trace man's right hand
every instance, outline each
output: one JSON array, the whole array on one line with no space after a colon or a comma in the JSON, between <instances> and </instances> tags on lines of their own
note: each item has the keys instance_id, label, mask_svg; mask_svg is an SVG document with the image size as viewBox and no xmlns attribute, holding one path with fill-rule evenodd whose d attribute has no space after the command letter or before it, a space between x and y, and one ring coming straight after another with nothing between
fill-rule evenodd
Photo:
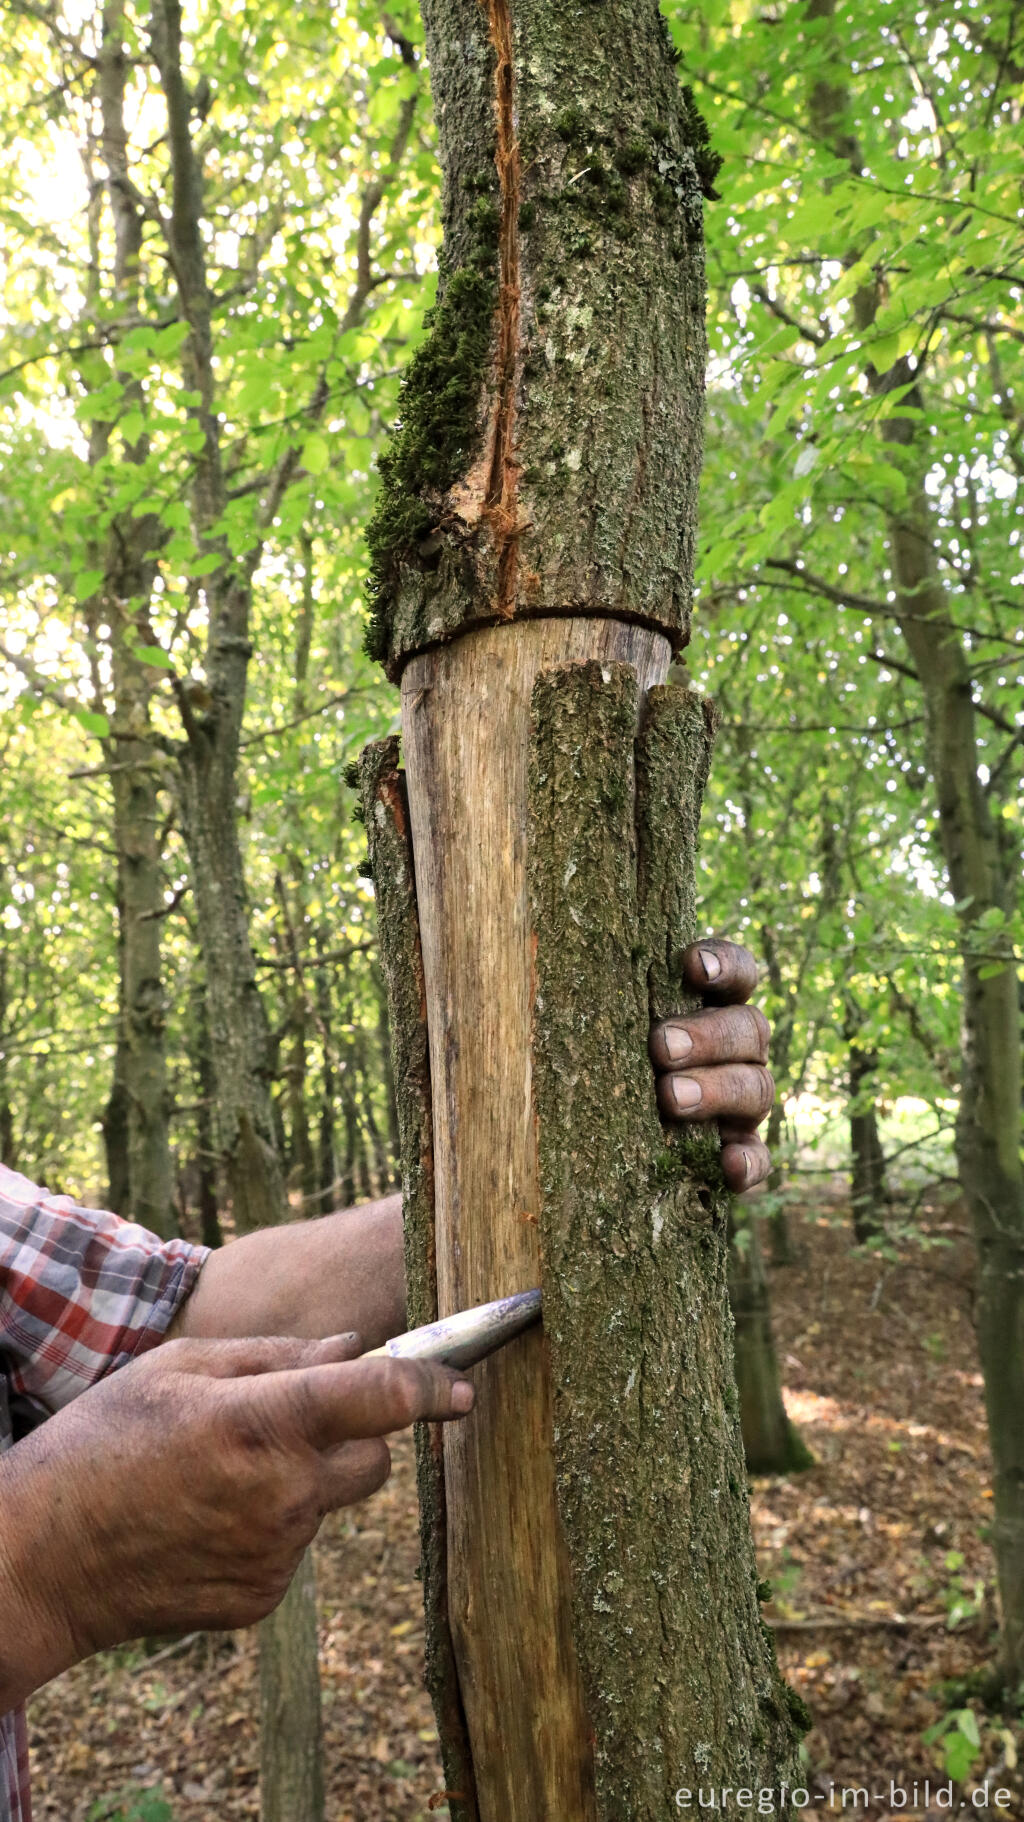
<instances>
[{"instance_id":1,"label":"man's right hand","mask_svg":"<svg viewBox=\"0 0 1024 1822\"><path fill-rule=\"evenodd\" d=\"M64 1668L97 1650L146 1634L247 1626L277 1606L325 1513L367 1497L386 1481L391 1463L384 1437L420 1419L441 1421L465 1414L474 1401L471 1382L440 1366L383 1358L359 1359L359 1338L346 1335L319 1343L274 1337L250 1341L171 1341L101 1381L23 1441L0 1462L0 1713Z\"/></svg>"}]
</instances>

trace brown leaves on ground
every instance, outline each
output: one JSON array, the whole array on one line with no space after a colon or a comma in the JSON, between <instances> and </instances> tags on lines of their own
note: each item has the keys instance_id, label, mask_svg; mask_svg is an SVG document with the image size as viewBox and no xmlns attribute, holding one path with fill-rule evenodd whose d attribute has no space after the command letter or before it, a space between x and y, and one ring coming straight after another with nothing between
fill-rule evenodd
<instances>
[{"instance_id":1,"label":"brown leaves on ground","mask_svg":"<svg viewBox=\"0 0 1024 1822\"><path fill-rule=\"evenodd\" d=\"M961 1237L950 1250L908 1252L896 1266L853 1252L837 1208L797 1228L802 1263L773 1274L776 1326L789 1409L819 1464L803 1476L755 1482L753 1508L761 1572L774 1586L766 1616L777 1624L780 1661L815 1717L807 1742L808 1816L829 1814L827 1795L838 1814L936 1822L950 1811L913 1802L913 1785L948 1783L941 1744L921 1739L955 1704L939 1690L943 1681L984 1669L991 1655L992 1561L981 1536L992 1507L982 1393L970 1320L970 1252ZM154 1661L134 1647L78 1667L35 1698L30 1715L37 1822L81 1822L133 1813L131 1797L119 1808L117 1793L162 1787L173 1822L220 1822L257 1816L257 1667L254 1635L198 1638ZM425 1822L446 1809L432 1713L421 1683L422 1641L412 1446L402 1438L389 1485L367 1505L329 1520L318 1543L329 1822ZM954 1795L954 1812L984 1776L1015 1793L1008 1814L1024 1815L1016 1758L1020 1732L975 1704L981 1726L981 1756ZM843 1787L885 1793L891 1782L909 1794L903 1808L841 1800ZM968 1615L952 1632L945 1621L955 1601Z\"/></svg>"}]
</instances>

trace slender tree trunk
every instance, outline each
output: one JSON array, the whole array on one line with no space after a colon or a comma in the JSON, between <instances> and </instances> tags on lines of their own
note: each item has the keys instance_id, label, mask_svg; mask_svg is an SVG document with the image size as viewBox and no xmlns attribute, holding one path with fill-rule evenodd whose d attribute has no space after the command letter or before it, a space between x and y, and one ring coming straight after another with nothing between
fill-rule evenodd
<instances>
[{"instance_id":1,"label":"slender tree trunk","mask_svg":"<svg viewBox=\"0 0 1024 1822\"><path fill-rule=\"evenodd\" d=\"M151 769L154 753L144 742L125 737L116 743L117 769L114 773L114 837L119 859L122 942L119 947L123 972L124 1080L127 1097L129 1207L133 1219L164 1237L173 1231L173 1168L170 1141L170 1101L166 1063L166 1010L162 979L162 944L164 889L160 835L159 792ZM114 729L131 713L131 693L125 672L141 667L114 662L118 674Z\"/></svg>"},{"instance_id":2,"label":"slender tree trunk","mask_svg":"<svg viewBox=\"0 0 1024 1822\"><path fill-rule=\"evenodd\" d=\"M104 578L99 593L81 605L89 628L109 627L112 693L111 738L103 742L113 795L113 839L117 854L121 1025L109 1117L108 1170L115 1207L162 1236L173 1231L173 1177L161 954L164 904L160 799L164 779L150 726L150 674L133 649L148 639L148 607L155 571L152 549L161 536L155 516L124 514L112 525L96 556ZM109 284L119 309L138 309L144 211L129 173L126 101L130 65L124 42L126 30L124 0L105 0L95 77L101 124L100 147L107 176L105 191L113 228L114 254ZM95 465L109 457L112 423L94 415L90 433L90 461ZM85 384L107 385L111 372L101 356L82 366ZM144 408L145 400L138 378L119 372L126 404ZM150 445L144 431L124 449L124 460L136 466L145 460ZM86 316L100 304L98 261ZM124 1143L126 1158L111 1155Z\"/></svg>"},{"instance_id":3,"label":"slender tree trunk","mask_svg":"<svg viewBox=\"0 0 1024 1822\"><path fill-rule=\"evenodd\" d=\"M317 1627L316 1583L312 1551L306 1551L283 1606L262 1625L260 1662L262 1727L260 1741L261 1815L282 1822L295 1822L301 1817L324 1814L323 1757L320 1684L316 1645ZM296 1737L291 1732L296 1716L313 1717L313 1724L305 1723Z\"/></svg>"},{"instance_id":4,"label":"slender tree trunk","mask_svg":"<svg viewBox=\"0 0 1024 1822\"><path fill-rule=\"evenodd\" d=\"M259 554L235 560L219 528L227 499L215 389L211 295L206 270L202 168L192 134L193 106L182 63L181 0L152 0L151 43L165 101L171 173L171 205L165 221L180 314L189 331L182 348L182 376L195 402L188 409L201 441L192 476L192 511L198 549L220 561L203 583L209 609L205 688L194 692L179 683L177 695L186 737L178 751L184 831L189 851L198 931L206 987L211 1058L217 1093L217 1133L237 1233L286 1219L287 1203L271 1098L272 1046L252 953L237 802L241 728L245 708L253 577ZM315 1601L310 1594L311 1563L306 1564L276 1611L261 1626L261 1822L323 1822L322 1738ZM285 452L264 503L270 517L294 469L298 452Z\"/></svg>"},{"instance_id":5,"label":"slender tree trunk","mask_svg":"<svg viewBox=\"0 0 1024 1822\"><path fill-rule=\"evenodd\" d=\"M9 1008L7 966L7 958L4 949L0 944L0 1162L11 1168L16 1168L18 1155L13 1111L10 1094L7 1066L6 1040L8 1033Z\"/></svg>"},{"instance_id":6,"label":"slender tree trunk","mask_svg":"<svg viewBox=\"0 0 1024 1822\"><path fill-rule=\"evenodd\" d=\"M1000 1589L1002 1666L1011 1689L1024 1681L1024 1374L1024 1168L1021 1161L1022 1040L1016 971L1009 936L982 923L986 913L1011 913L1020 856L1010 851L978 776L976 722L970 678L960 636L949 628L950 604L939 575L923 486L918 486L891 532L901 627L922 684L931 765L937 795L939 836L959 917L963 966L962 1077L955 1145L960 1181L972 1215L979 1263L976 1322L994 1467L992 1540ZM910 418L886 425L887 438L905 444L915 431ZM912 408L913 392L901 408Z\"/></svg>"},{"instance_id":7,"label":"slender tree trunk","mask_svg":"<svg viewBox=\"0 0 1024 1822\"><path fill-rule=\"evenodd\" d=\"M1001 1666L1011 1689L1024 1682L1024 1364L1024 1165L1021 1158L1022 1036L1018 983L1010 939L998 921L1010 914L1020 870L1020 847L1001 818L979 775L976 715L969 664L941 574L924 480L930 457L919 437L927 422L921 376L903 356L885 374L868 367L871 388L881 398L900 388L900 416L882 419L882 434L907 481L907 499L889 515L888 531L900 627L920 682L938 817L938 835L958 916L963 967L962 1070L956 1141L959 1177L972 1217L979 1263L976 1321L993 1460L993 1520L991 1531L1001 1600ZM849 127L841 45L835 39L834 79L820 79L811 95L812 119L818 133L859 169L860 151ZM866 331L874 321L881 297L873 282L854 294L855 319ZM809 17L833 18L835 0L810 0Z\"/></svg>"},{"instance_id":8,"label":"slender tree trunk","mask_svg":"<svg viewBox=\"0 0 1024 1822\"><path fill-rule=\"evenodd\" d=\"M786 1414L771 1319L770 1293L762 1255L758 1220L751 1202L730 1217L729 1292L735 1328L734 1353L742 1435L747 1468L751 1473L778 1474L800 1471L814 1465L814 1459Z\"/></svg>"},{"instance_id":9,"label":"slender tree trunk","mask_svg":"<svg viewBox=\"0 0 1024 1822\"><path fill-rule=\"evenodd\" d=\"M335 1108L337 1088L337 1076L333 1038L333 1016L330 975L325 964L319 958L316 967L316 1002L323 1049L320 1110L318 1125L318 1185L320 1209L326 1212L337 1205L337 1160L335 1130Z\"/></svg>"},{"instance_id":10,"label":"slender tree trunk","mask_svg":"<svg viewBox=\"0 0 1024 1822\"><path fill-rule=\"evenodd\" d=\"M776 1788L791 1773L795 1719L758 1619L727 1305L725 1200L711 1188L713 1135L687 1140L661 1131L646 1052L647 1021L686 1004L676 960L693 924L693 844L710 743L709 705L662 681L687 628L704 368L701 185L714 175L702 124L681 93L664 24L652 0L617 0L588 11L543 0L429 0L424 9L446 191L442 286L429 339L413 360L370 536L376 601L371 646L401 683L409 807L386 747L367 756L363 787L395 1047L412 1308L452 1309L544 1281L545 1325L481 1367L474 1416L421 1453L429 1667L446 1762L449 1811L461 1822L665 1822L680 1788L715 1782Z\"/></svg>"},{"instance_id":11,"label":"slender tree trunk","mask_svg":"<svg viewBox=\"0 0 1024 1822\"><path fill-rule=\"evenodd\" d=\"M123 920L119 885L117 897L118 941L118 1013L117 1034L110 1090L101 1118L101 1126L107 1175L107 1205L112 1212L127 1217L130 1208L129 1109L130 1099L128 1087L129 1057L124 1000L124 969L121 954L123 943Z\"/></svg>"},{"instance_id":12,"label":"slender tree trunk","mask_svg":"<svg viewBox=\"0 0 1024 1822\"><path fill-rule=\"evenodd\" d=\"M782 1166L774 1163L765 1187L770 1194L779 1199L769 1219L771 1239L771 1255L773 1265L783 1267L794 1264L796 1257L789 1214L782 1197L785 1181ZM785 1119L784 1106L778 1097L771 1109L765 1136L767 1145L774 1159L777 1155Z\"/></svg>"},{"instance_id":13,"label":"slender tree trunk","mask_svg":"<svg viewBox=\"0 0 1024 1822\"><path fill-rule=\"evenodd\" d=\"M191 1020L194 1037L194 1063L198 1094L198 1106L196 1124L196 1156L199 1185L198 1199L202 1243L216 1249L223 1243L218 1204L218 1158L214 1126L216 1087L210 1048L205 988L200 980L191 995Z\"/></svg>"},{"instance_id":14,"label":"slender tree trunk","mask_svg":"<svg viewBox=\"0 0 1024 1822\"><path fill-rule=\"evenodd\" d=\"M884 1231L887 1194L885 1160L878 1124L876 1108L870 1087L877 1065L877 1057L851 1043L849 1051L849 1086L850 1104L849 1123L852 1170L851 1198L854 1233L858 1244L864 1244Z\"/></svg>"}]
</instances>

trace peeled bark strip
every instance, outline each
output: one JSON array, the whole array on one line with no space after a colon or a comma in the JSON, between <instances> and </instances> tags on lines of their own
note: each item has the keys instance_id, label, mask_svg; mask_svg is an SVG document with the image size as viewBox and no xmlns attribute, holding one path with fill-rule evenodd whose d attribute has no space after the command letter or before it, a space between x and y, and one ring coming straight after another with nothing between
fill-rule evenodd
<instances>
[{"instance_id":1,"label":"peeled bark strip","mask_svg":"<svg viewBox=\"0 0 1024 1822\"><path fill-rule=\"evenodd\" d=\"M546 1334L551 1351L558 1502L572 1574L574 1634L595 1742L597 1813L602 1822L662 1822L680 1786L773 1786L795 1740L790 1702L759 1619L726 1302L726 1197L689 1158L707 1146L665 1137L658 1119L646 1049L650 980L678 1004L670 986L676 958L692 932L679 918L692 903L692 844L678 846L679 823L695 833L699 804L693 746L705 739L701 704L681 691L655 691L646 755L648 870L670 854L676 890L638 901L633 746L638 713L637 679L628 667L585 665L542 676L534 693L530 810L530 884L535 943L534 1108L538 1134ZM675 803L679 812L663 827L658 808Z\"/></svg>"},{"instance_id":2,"label":"peeled bark strip","mask_svg":"<svg viewBox=\"0 0 1024 1822\"><path fill-rule=\"evenodd\" d=\"M374 877L380 952L388 999L392 1069L401 1152L408 1326L422 1326L438 1316L435 1246L431 1094L425 992L405 779L398 767L398 739L393 737L366 747L360 761L360 786ZM438 1721L450 1814L455 1822L477 1822L474 1782L448 1616L447 1521L440 1426L419 1425L416 1432L422 1573L426 1627L426 1679Z\"/></svg>"},{"instance_id":3,"label":"peeled bark strip","mask_svg":"<svg viewBox=\"0 0 1024 1822\"><path fill-rule=\"evenodd\" d=\"M538 1284L541 1271L537 1216L539 1190L531 1096L531 928L527 874L529 718L532 689L541 671L590 657L634 665L644 689L667 670L669 647L660 635L609 620L547 619L479 630L409 663L403 677L403 725L430 1045L438 1302L441 1315ZM448 1516L447 1557L453 1640L474 1763L481 1822L585 1822L596 1816L587 1724L572 1632L567 1565L558 1529L551 1450L551 1407L543 1337L533 1331L473 1371L478 1402L470 1422L445 1428L443 1443Z\"/></svg>"}]
</instances>

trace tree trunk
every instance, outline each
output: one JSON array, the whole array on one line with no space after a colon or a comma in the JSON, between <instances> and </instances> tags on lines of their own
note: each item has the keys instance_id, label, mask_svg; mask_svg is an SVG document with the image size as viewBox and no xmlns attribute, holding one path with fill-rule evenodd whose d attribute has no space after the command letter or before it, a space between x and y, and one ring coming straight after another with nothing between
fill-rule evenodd
<instances>
[{"instance_id":1,"label":"tree trunk","mask_svg":"<svg viewBox=\"0 0 1024 1822\"><path fill-rule=\"evenodd\" d=\"M738 1222L735 1209L730 1221L729 1293L735 1327L734 1354L744 1452L747 1468L751 1473L778 1474L800 1471L814 1465L814 1459L787 1416L782 1396L781 1379L772 1328L770 1294L761 1250L759 1226L751 1200L742 1210Z\"/></svg>"},{"instance_id":2,"label":"tree trunk","mask_svg":"<svg viewBox=\"0 0 1024 1822\"><path fill-rule=\"evenodd\" d=\"M785 1180L782 1167L775 1162L766 1183L767 1192L778 1199L769 1220L771 1239L771 1256L773 1265L779 1267L795 1264L796 1256L789 1213L783 1198ZM775 1160L785 1120L785 1112L781 1099L777 1098L770 1111L765 1140L769 1150Z\"/></svg>"},{"instance_id":3,"label":"tree trunk","mask_svg":"<svg viewBox=\"0 0 1024 1822\"><path fill-rule=\"evenodd\" d=\"M1022 1037L1016 971L1009 934L982 922L987 913L1011 913L1020 856L1011 852L978 776L975 708L966 657L958 635L949 629L950 607L929 533L927 498L919 484L891 531L901 628L922 684L928 744L938 806L938 830L959 920L963 966L962 1079L955 1140L959 1177L972 1217L979 1262L976 1322L992 1450L994 1510L991 1532L1000 1592L1002 1669L1011 1690L1024 1681L1024 1374L1024 1175L1019 1142L1022 1093ZM915 434L913 420L903 418L885 425L887 439L906 444ZM913 391L901 401L905 414L918 402Z\"/></svg>"},{"instance_id":4,"label":"tree trunk","mask_svg":"<svg viewBox=\"0 0 1024 1822\"><path fill-rule=\"evenodd\" d=\"M662 682L687 629L704 364L701 183L714 174L702 123L679 89L666 29L652 0L615 0L594 12L538 0L429 0L424 8L446 186L442 284L429 338L412 361L370 535L376 605L370 644L401 684L409 811L385 748L364 762L364 794L395 1050L412 1306L449 1310L544 1282L545 1325L479 1368L474 1417L421 1449L429 1662L454 1817L478 1822L664 1822L679 1789L709 1782L777 1786L792 1769L795 1720L758 1615L727 1307L725 1213L713 1137L662 1133L646 1053L647 1021L686 1005L677 959L693 924L693 844L711 738L708 704ZM423 974L415 963L413 875Z\"/></svg>"},{"instance_id":5,"label":"tree trunk","mask_svg":"<svg viewBox=\"0 0 1024 1822\"><path fill-rule=\"evenodd\" d=\"M7 1063L6 1040L8 1036L9 1003L7 981L7 956L0 943L0 1163L16 1169L18 1156L13 1110L10 1097Z\"/></svg>"},{"instance_id":6,"label":"tree trunk","mask_svg":"<svg viewBox=\"0 0 1024 1822\"><path fill-rule=\"evenodd\" d=\"M1022 1039L1019 992L1011 939L1001 923L1013 907L1020 864L1019 843L999 816L979 774L976 714L970 667L939 565L924 478L931 457L919 434L928 425L920 371L904 355L884 374L867 367L872 390L881 398L899 389L899 417L882 418L882 435L907 480L907 499L889 515L888 528L899 624L921 686L941 848L958 917L963 965L962 1073L955 1144L960 1181L972 1218L979 1263L976 1321L993 1460L993 1543L1001 1606L1001 1666L1009 1689L1024 1682L1024 1367L1024 1164L1021 1159ZM809 100L815 130L858 170L861 156L848 122L841 44L834 45L834 81L819 80ZM855 320L869 330L882 300L874 280L854 294ZM809 18L833 18L835 0L809 0Z\"/></svg>"},{"instance_id":7,"label":"tree trunk","mask_svg":"<svg viewBox=\"0 0 1024 1822\"><path fill-rule=\"evenodd\" d=\"M110 646L111 735L102 743L113 795L112 829L118 869L119 1040L111 1100L104 1123L113 1207L164 1237L173 1231L173 1178L161 955L164 905L160 797L166 780L152 734L150 707L152 673L136 654L138 645L152 639L147 614L156 570L153 550L163 536L154 514L121 512L96 546L93 556L103 575L102 587L81 606L93 639L102 625ZM129 173L126 107L131 64L123 43L127 30L123 0L106 0L94 78L101 123L99 147L106 173L105 193L113 230L113 253L107 296L101 299L99 257L93 267L84 323L93 324L98 306L141 309L140 264L145 209ZM88 457L94 467L110 458L113 423L103 414L92 414ZM87 390L109 386L110 369L103 355L86 353L80 373ZM144 411L146 400L138 377L118 371L125 405ZM150 451L145 429L123 448L126 463L141 466Z\"/></svg>"},{"instance_id":8,"label":"tree trunk","mask_svg":"<svg viewBox=\"0 0 1024 1822\"><path fill-rule=\"evenodd\" d=\"M164 894L157 781L152 771L153 751L144 741L124 737L125 724L132 712L132 700L148 722L148 699L133 697L125 672L142 668L115 655L114 671L118 678L114 725L123 734L116 744L117 769L114 773L114 837L118 855L121 932L120 956L123 973L124 1084L127 1095L128 1209L132 1218L159 1235L168 1236L173 1230L173 1168L170 1141L170 1100L166 1064L166 1010L162 979L162 942Z\"/></svg>"},{"instance_id":9,"label":"tree trunk","mask_svg":"<svg viewBox=\"0 0 1024 1822\"><path fill-rule=\"evenodd\" d=\"M126 1218L130 1212L129 1113L130 1098L128 1087L129 1054L124 1011L124 970L119 968L119 1016L110 1090L101 1117L101 1123L107 1178L107 1205L111 1211Z\"/></svg>"},{"instance_id":10,"label":"tree trunk","mask_svg":"<svg viewBox=\"0 0 1024 1822\"><path fill-rule=\"evenodd\" d=\"M216 1249L223 1243L218 1204L218 1157L214 1132L214 1114L216 1098L216 1085L210 1050L205 988L200 980L191 991L191 1025L194 1047L193 1057L198 1096L196 1127L196 1160L198 1175L198 1200L202 1244Z\"/></svg>"},{"instance_id":11,"label":"tree trunk","mask_svg":"<svg viewBox=\"0 0 1024 1822\"><path fill-rule=\"evenodd\" d=\"M186 737L178 749L184 834L188 848L207 999L211 1061L216 1084L216 1126L236 1232L279 1223L288 1213L271 1097L273 1051L252 952L238 809L240 738L246 699L253 578L260 551L235 559L222 532L227 497L213 355L213 300L206 269L202 167L193 133L194 107L182 60L181 0L153 0L151 47L166 106L172 201L163 217L181 321L187 325L180 370L192 400L188 411L199 442L191 478L191 505L197 552L217 563L203 581L209 616L204 685L191 688L179 680L175 690ZM312 1566L307 1562L278 1608L261 1627L261 1822L323 1822L322 1778L310 1770L322 1747L315 1604L309 1593ZM294 449L284 453L267 485L264 508L269 524L299 457Z\"/></svg>"},{"instance_id":12,"label":"tree trunk","mask_svg":"<svg viewBox=\"0 0 1024 1822\"><path fill-rule=\"evenodd\" d=\"M852 1173L851 1198L854 1233L858 1244L864 1244L884 1231L887 1194L885 1158L879 1131L876 1109L870 1086L877 1066L877 1057L852 1043L849 1052L850 1134Z\"/></svg>"},{"instance_id":13,"label":"tree trunk","mask_svg":"<svg viewBox=\"0 0 1024 1822\"><path fill-rule=\"evenodd\" d=\"M294 1822L324 1815L322 1730L315 1572L312 1551L306 1551L283 1603L260 1627L261 1734L260 1739L260 1786L261 1816L277 1822ZM305 1717L303 1726L294 1728L295 1716Z\"/></svg>"},{"instance_id":14,"label":"tree trunk","mask_svg":"<svg viewBox=\"0 0 1024 1822\"><path fill-rule=\"evenodd\" d=\"M335 1098L337 1090L337 1074L333 1035L333 1024L330 974L321 957L322 946L318 936L314 940L317 954L316 969L316 1003L323 1048L320 1109L318 1127L317 1185L320 1211L326 1212L337 1206L337 1162L335 1128Z\"/></svg>"}]
</instances>

